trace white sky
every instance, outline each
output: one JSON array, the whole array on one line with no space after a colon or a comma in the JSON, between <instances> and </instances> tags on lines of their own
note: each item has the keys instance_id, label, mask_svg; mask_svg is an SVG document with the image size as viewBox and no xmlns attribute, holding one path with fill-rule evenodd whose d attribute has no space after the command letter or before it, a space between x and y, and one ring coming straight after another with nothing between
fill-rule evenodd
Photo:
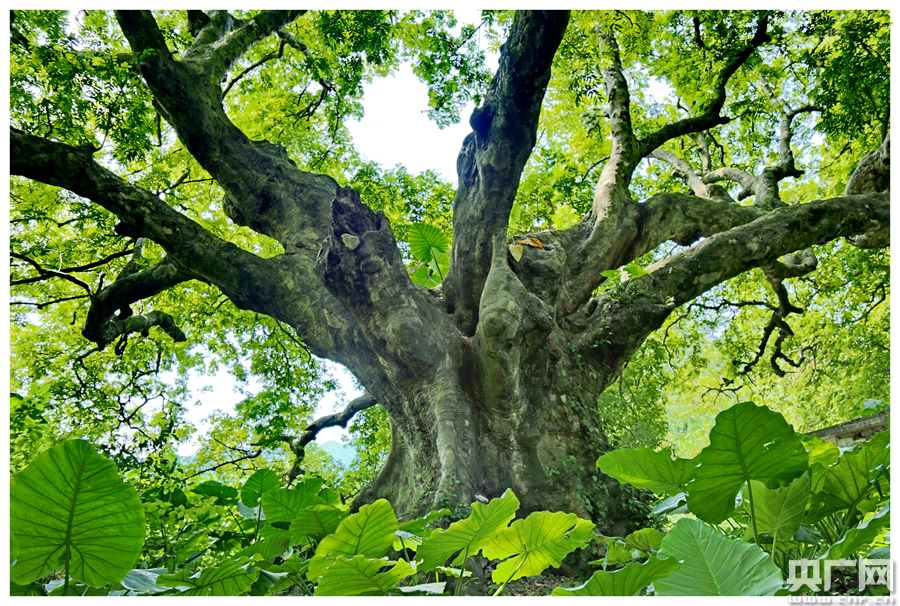
<instances>
[{"instance_id":1,"label":"white sky","mask_svg":"<svg viewBox=\"0 0 900 606\"><path fill-rule=\"evenodd\" d=\"M360 121L355 120L347 124L359 152L368 159L380 163L385 170L402 163L413 175L431 168L441 173L444 179L456 183L456 159L464 137L469 133L468 118L474 108L472 104L460 112L461 123L440 130L424 113L428 99L426 86L415 77L409 64L403 64L396 75L376 80L364 87L365 117ZM203 420L216 409L231 413L244 396L234 391L237 386L229 374L223 372L214 377L193 377L188 383L199 405L189 408L188 417L198 429L198 434L204 433L208 426ZM317 417L341 410L350 400L362 394L355 388L352 376L341 366L328 362L339 389L322 399L316 411ZM340 441L346 430L337 427L323 429L317 436L317 442ZM480 17L480 9L457 9L456 14L460 22L475 23ZM179 449L181 455L192 455L199 445L190 442ZM488 56L488 64L493 71L497 65L497 56ZM210 391L201 393L200 388L209 387Z\"/></svg>"}]
</instances>

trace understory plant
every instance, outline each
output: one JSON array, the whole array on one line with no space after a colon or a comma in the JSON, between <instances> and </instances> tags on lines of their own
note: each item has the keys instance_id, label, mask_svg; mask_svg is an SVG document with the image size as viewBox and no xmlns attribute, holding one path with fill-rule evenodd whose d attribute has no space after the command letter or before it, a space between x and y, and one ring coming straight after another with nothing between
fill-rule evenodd
<instances>
[{"instance_id":1,"label":"understory plant","mask_svg":"<svg viewBox=\"0 0 900 606\"><path fill-rule=\"evenodd\" d=\"M556 588L553 595L635 595L642 593L660 595L795 595L812 591L809 584L793 582L791 564L802 560L813 569L802 571L795 566L798 578L827 579L826 561L888 558L890 503L889 465L889 432L883 432L853 448L839 448L821 439L796 433L780 414L746 401L719 413L706 446L694 459L675 458L648 448L615 450L598 458L598 469L623 483L654 491L662 498L653 513L668 515L672 524L667 533L647 528L623 538L608 536L606 557L596 563L602 566L584 585L573 589ZM864 588L869 594L886 594L886 586L878 584Z\"/></svg>"},{"instance_id":2,"label":"understory plant","mask_svg":"<svg viewBox=\"0 0 900 606\"><path fill-rule=\"evenodd\" d=\"M87 441L61 442L42 453L11 479L11 594L16 595L272 595L287 592L321 596L459 594L472 577L470 559L479 555L492 563L491 580L502 593L509 582L559 566L566 555L598 538L606 541L606 553L592 577L578 588L556 588L552 595L783 595L809 590L791 583L791 561L808 560L822 572L826 560L887 557L889 514L889 436L886 431L852 449L840 449L820 439L795 433L781 415L746 401L718 414L708 447L693 459L680 459L648 448L615 450L598 459L599 470L620 481L661 495L655 513L670 517L668 532L646 527L623 538L598 536L592 523L571 513L542 511L514 520L521 503L511 490L487 503L473 503L467 517L447 524L448 508L400 524L391 503L381 498L350 515L338 492L318 478L307 478L286 489L277 473L262 468L236 488L210 479L188 487L161 485L138 494Z\"/></svg>"}]
</instances>

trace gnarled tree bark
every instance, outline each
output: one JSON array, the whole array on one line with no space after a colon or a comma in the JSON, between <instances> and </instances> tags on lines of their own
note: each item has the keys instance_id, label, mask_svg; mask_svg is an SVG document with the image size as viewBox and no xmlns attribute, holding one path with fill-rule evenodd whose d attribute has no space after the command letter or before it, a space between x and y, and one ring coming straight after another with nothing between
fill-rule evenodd
<instances>
[{"instance_id":1,"label":"gnarled tree bark","mask_svg":"<svg viewBox=\"0 0 900 606\"><path fill-rule=\"evenodd\" d=\"M11 130L12 173L68 189L117 215L122 235L155 240L168 254L160 264L122 277L93 296L85 336L101 345L122 334L156 325L171 329L162 316L129 326L112 313L177 283L194 279L213 285L242 308L266 314L293 327L314 354L346 365L390 416L393 441L386 465L354 506L385 496L406 518L436 507L471 503L476 492L491 498L512 487L521 501L523 513L545 509L572 511L599 522L606 533L625 533L640 520L619 484L598 478L594 461L609 448L596 409L597 399L645 340L675 309L726 280L757 267L775 267L780 257L839 237L857 237L884 246L889 222L889 195L877 190L888 158L887 143L845 197L793 205L741 206L710 194L706 184L733 178L751 189L763 180L729 169L698 176L659 148L669 139L701 133L729 119L721 115L728 80L768 37L764 18L751 39L733 53L713 84L714 98L702 112L638 139L631 128L628 91L613 34L601 32L609 61L605 74L614 149L600 176L591 212L574 227L531 234L544 248L526 247L518 261L508 251L506 238L509 216L522 170L535 143L538 118L553 58L568 23L567 12L517 12L488 95L469 120L473 130L459 152L452 265L442 286L428 291L411 283L388 218L362 204L357 193L324 176L303 171L276 145L250 139L232 124L222 107L221 81L242 52L300 15L301 11L266 11L241 22L220 11L190 15L195 41L180 58L173 57L150 12L121 11L116 15L158 108L188 150L226 192L225 211L235 222L280 241L285 253L266 260L218 238L147 191L132 185L93 161L90 151ZM688 180L695 195L663 193L635 202L627 187L640 160L651 155L673 163ZM618 268L669 240L689 247L649 268L649 273L595 297L605 270Z\"/></svg>"}]
</instances>

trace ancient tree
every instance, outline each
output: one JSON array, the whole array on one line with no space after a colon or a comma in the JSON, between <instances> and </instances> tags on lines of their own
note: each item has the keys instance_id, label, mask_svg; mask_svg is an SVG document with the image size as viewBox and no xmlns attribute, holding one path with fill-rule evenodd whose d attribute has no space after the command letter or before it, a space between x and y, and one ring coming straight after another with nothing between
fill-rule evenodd
<instances>
[{"instance_id":1,"label":"ancient tree","mask_svg":"<svg viewBox=\"0 0 900 606\"><path fill-rule=\"evenodd\" d=\"M150 11L119 11L115 18L131 49L117 59L136 76L131 85L148 89L158 115L174 129L178 141L225 193L218 203L233 222L276 240L284 251L266 259L214 233L155 193L134 184L111 164L99 162L91 145L73 145L11 127L11 174L66 189L115 215L117 236L136 243L129 253L138 260L140 243L151 240L165 250L165 258L152 265L132 264L108 284L86 285L90 306L81 334L101 347L161 329L176 341L185 339L177 318L161 308L135 314L131 307L190 280L212 285L240 308L266 315L291 327L314 355L344 364L368 390L355 409L377 402L390 416L392 444L385 466L355 503L386 497L408 515L441 505L471 502L476 491L490 498L513 488L526 510L567 510L601 521L607 531L625 530L633 513L615 482L594 481L596 457L609 448L593 405L641 345L676 310L717 285L761 267L777 295L771 332L786 325L785 316L796 311L784 282L816 269L815 245L844 237L857 248L889 245L888 138L860 162L841 197L783 202L779 185L802 174L792 152L795 120L823 108L789 103L762 78L755 83L757 96L779 120L777 157L760 158L757 170L720 164L715 130L732 120L725 112L730 82L761 60L760 53L773 41L772 14L753 14L749 34L720 52L697 87L703 98L653 131L633 127L629 83L615 29L601 19L589 28L597 54L609 154L602 162L589 211L573 226L508 236L509 219L522 175L537 140L544 95L571 16L566 12L518 12L509 24L497 72L469 122L472 129L459 150L450 269L440 286L428 289L414 284L388 217L361 202L357 191L297 163L278 145L250 138L230 121L222 99L244 54L278 35L281 54L293 48L311 52L284 28L309 16L302 11L264 11L242 20L221 11L188 11L192 42L177 54ZM682 186L638 200L631 183L649 157L669 164ZM677 251L609 289L604 274L674 241ZM701 163L692 163L671 142L688 141ZM695 18L697 39L685 42L704 48L699 19ZM53 276L53 270L35 266L41 277ZM70 272L57 272L58 278L77 281ZM735 200L727 188L741 186Z\"/></svg>"}]
</instances>

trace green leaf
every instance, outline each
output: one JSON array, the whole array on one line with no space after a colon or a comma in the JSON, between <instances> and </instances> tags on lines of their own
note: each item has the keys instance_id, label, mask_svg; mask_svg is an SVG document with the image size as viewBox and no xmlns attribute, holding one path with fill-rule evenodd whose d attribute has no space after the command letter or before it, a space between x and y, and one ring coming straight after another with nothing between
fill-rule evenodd
<instances>
[{"instance_id":1,"label":"green leaf","mask_svg":"<svg viewBox=\"0 0 900 606\"><path fill-rule=\"evenodd\" d=\"M410 280L415 284L427 288L433 288L440 284L434 271L427 265L423 264L414 272L410 276Z\"/></svg>"},{"instance_id":2,"label":"green leaf","mask_svg":"<svg viewBox=\"0 0 900 606\"><path fill-rule=\"evenodd\" d=\"M499 583L508 582L526 576L534 576L539 574L549 566L559 566L563 558L576 549L584 546L593 539L593 523L583 519L572 513L542 511L533 513L523 520L517 520L497 535L483 550L483 557L490 559L500 559L507 558L496 566L492 574L492 581Z\"/></svg>"},{"instance_id":3,"label":"green leaf","mask_svg":"<svg viewBox=\"0 0 900 606\"><path fill-rule=\"evenodd\" d=\"M877 467L890 461L890 441L889 432L881 432L868 441L858 445L852 451L841 456L837 464L827 468L815 467L813 472L812 493L821 493L834 508L844 509L858 505L873 489L871 483L879 474Z\"/></svg>"},{"instance_id":4,"label":"green leaf","mask_svg":"<svg viewBox=\"0 0 900 606\"><path fill-rule=\"evenodd\" d=\"M651 513L655 515L665 514L688 513L688 510L686 506L686 492L682 492L665 499L659 503L652 509Z\"/></svg>"},{"instance_id":5,"label":"green leaf","mask_svg":"<svg viewBox=\"0 0 900 606\"><path fill-rule=\"evenodd\" d=\"M76 440L59 443L35 458L31 464L10 480L10 527L19 545L17 562L10 570L10 580L21 585L25 585L56 570L61 565L67 568L72 579L93 586L100 586L119 581L131 570L141 552L144 539L144 516L143 507L136 491L120 480L115 465L96 453L87 441Z\"/></svg>"},{"instance_id":6,"label":"green leaf","mask_svg":"<svg viewBox=\"0 0 900 606\"><path fill-rule=\"evenodd\" d=\"M710 434L710 444L693 460L700 464L688 489L688 508L698 517L712 524L722 523L734 510L736 497L747 480L755 479L774 489L780 483L788 483L808 470L808 455L801 442L783 416L764 407L757 407L751 402L743 402L720 413Z\"/></svg>"},{"instance_id":7,"label":"green leaf","mask_svg":"<svg viewBox=\"0 0 900 606\"><path fill-rule=\"evenodd\" d=\"M253 584L249 591L249 595L254 596L262 596L266 595L275 587L280 587L284 585L285 581L290 582L287 578L288 572L272 572L260 569L258 578Z\"/></svg>"},{"instance_id":8,"label":"green leaf","mask_svg":"<svg viewBox=\"0 0 900 606\"><path fill-rule=\"evenodd\" d=\"M433 226L422 223L417 223L410 226L407 238L411 252L416 259L427 264L433 260L435 252L445 252L449 249L451 244L449 238L438 229Z\"/></svg>"},{"instance_id":9,"label":"green leaf","mask_svg":"<svg viewBox=\"0 0 900 606\"><path fill-rule=\"evenodd\" d=\"M199 576L191 576L191 570L184 569L170 575L160 575L156 581L157 585L178 588L184 596L236 596L248 591L259 575L259 571L246 556L233 560L227 560L214 567L203 570Z\"/></svg>"},{"instance_id":10,"label":"green leaf","mask_svg":"<svg viewBox=\"0 0 900 606\"><path fill-rule=\"evenodd\" d=\"M290 528L291 536L296 537L307 536L319 539L336 531L342 521L347 517L346 513L334 507L323 505L316 505L298 512L291 522Z\"/></svg>"},{"instance_id":11,"label":"green leaf","mask_svg":"<svg viewBox=\"0 0 900 606\"><path fill-rule=\"evenodd\" d=\"M256 508L260 503L260 498L264 493L280 489L281 485L278 474L271 470L267 469L261 469L256 472L247 480L242 488L241 495L241 501L244 506L248 508Z\"/></svg>"},{"instance_id":12,"label":"green leaf","mask_svg":"<svg viewBox=\"0 0 900 606\"><path fill-rule=\"evenodd\" d=\"M659 554L683 562L680 568L655 583L656 595L683 596L772 595L783 585L780 571L769 555L762 551L758 546L724 536L699 520L686 518L678 521L662 542Z\"/></svg>"},{"instance_id":13,"label":"green leaf","mask_svg":"<svg viewBox=\"0 0 900 606\"><path fill-rule=\"evenodd\" d=\"M817 437L800 434L800 438L809 453L809 464L811 468L816 462L827 468L837 461L840 455L839 449L833 444Z\"/></svg>"},{"instance_id":14,"label":"green leaf","mask_svg":"<svg viewBox=\"0 0 900 606\"><path fill-rule=\"evenodd\" d=\"M358 512L341 521L335 532L324 538L317 547L315 556L311 559L307 576L311 581L322 575L325 569L333 564L338 556L352 557L361 554L369 558L381 558L392 544L397 526L396 516L389 502L381 498L371 504L362 506Z\"/></svg>"},{"instance_id":15,"label":"green leaf","mask_svg":"<svg viewBox=\"0 0 900 606\"><path fill-rule=\"evenodd\" d=\"M845 559L857 553L864 547L874 541L885 527L890 526L890 502L871 518L861 523L857 526L847 531L846 535L839 541L833 544L824 555L819 558L820 560L833 559Z\"/></svg>"},{"instance_id":16,"label":"green leaf","mask_svg":"<svg viewBox=\"0 0 900 606\"><path fill-rule=\"evenodd\" d=\"M251 558L258 553L263 560L272 564L277 557L281 557L290 546L291 542L287 537L280 536L278 537L271 537L264 539L257 539L250 545L242 549L235 554L235 557L246 556Z\"/></svg>"},{"instance_id":17,"label":"green leaf","mask_svg":"<svg viewBox=\"0 0 900 606\"><path fill-rule=\"evenodd\" d=\"M681 563L673 558L660 558L652 556L644 563L632 562L616 572L596 571L590 579L581 586L570 589L558 587L553 590L552 596L635 596L644 588L660 579L664 578L680 567Z\"/></svg>"},{"instance_id":18,"label":"green leaf","mask_svg":"<svg viewBox=\"0 0 900 606\"><path fill-rule=\"evenodd\" d=\"M261 499L267 522L291 522L299 512L309 507L319 504L324 504L323 500L316 494L295 489L279 489L263 493Z\"/></svg>"},{"instance_id":19,"label":"green leaf","mask_svg":"<svg viewBox=\"0 0 900 606\"><path fill-rule=\"evenodd\" d=\"M428 263L429 268L434 272L433 276L436 277L438 282L441 282L446 275L450 265L450 257L449 253L435 250L433 253L433 257Z\"/></svg>"},{"instance_id":20,"label":"green leaf","mask_svg":"<svg viewBox=\"0 0 900 606\"><path fill-rule=\"evenodd\" d=\"M399 525L399 529L416 535L423 535L431 524L438 519L451 515L451 511L447 507L439 510L433 510L429 512L424 516L410 520Z\"/></svg>"},{"instance_id":21,"label":"green leaf","mask_svg":"<svg viewBox=\"0 0 900 606\"><path fill-rule=\"evenodd\" d=\"M661 543L666 533L653 528L644 528L630 534L626 537L625 544L632 549L637 549L646 553L653 551L659 550Z\"/></svg>"},{"instance_id":22,"label":"green leaf","mask_svg":"<svg viewBox=\"0 0 900 606\"><path fill-rule=\"evenodd\" d=\"M168 591L168 588L157 585L156 581L159 575L167 572L166 568L157 568L153 569L134 569L128 572L120 582L124 588L136 593L153 594Z\"/></svg>"},{"instance_id":23,"label":"green leaf","mask_svg":"<svg viewBox=\"0 0 900 606\"><path fill-rule=\"evenodd\" d=\"M638 488L646 488L658 493L674 495L684 491L689 481L694 477L696 463L692 460L677 458L673 460L667 452L657 452L649 448L618 449L603 455L597 460L597 467L604 473L621 482L630 484Z\"/></svg>"},{"instance_id":24,"label":"green leaf","mask_svg":"<svg viewBox=\"0 0 900 606\"><path fill-rule=\"evenodd\" d=\"M446 583L444 580L440 582L419 584L415 585L398 587L399 591L404 594L419 595L441 595L444 591Z\"/></svg>"},{"instance_id":25,"label":"green leaf","mask_svg":"<svg viewBox=\"0 0 900 606\"><path fill-rule=\"evenodd\" d=\"M789 486L776 489L767 488L763 483L751 479L749 485L752 489L753 510L756 515L756 530L761 533L767 533L785 540L790 540L798 531L805 512L810 490L810 474L807 472L792 481ZM750 513L749 492L745 487L744 492L744 508Z\"/></svg>"},{"instance_id":26,"label":"green leaf","mask_svg":"<svg viewBox=\"0 0 900 606\"><path fill-rule=\"evenodd\" d=\"M467 556L476 555L483 547L487 546L496 534L505 528L514 517L520 503L512 490L507 489L502 496L491 500L489 504L473 503L471 515L467 519L454 522L445 530L437 530L419 546L417 552L418 568L419 572L426 572L444 564L446 559L455 553L460 552L453 562L453 566L459 566Z\"/></svg>"},{"instance_id":27,"label":"green leaf","mask_svg":"<svg viewBox=\"0 0 900 606\"><path fill-rule=\"evenodd\" d=\"M238 494L238 489L224 485L216 481L210 480L199 485L191 489L191 491L202 496L214 498L217 505L233 505L237 502Z\"/></svg>"},{"instance_id":28,"label":"green leaf","mask_svg":"<svg viewBox=\"0 0 900 606\"><path fill-rule=\"evenodd\" d=\"M317 596L389 595L392 588L403 578L415 572L409 563L403 560L392 562L386 558L376 559L367 559L365 555L357 555L351 558L339 555L331 566L327 568L319 579L315 594ZM384 570L388 566L392 567Z\"/></svg>"}]
</instances>

